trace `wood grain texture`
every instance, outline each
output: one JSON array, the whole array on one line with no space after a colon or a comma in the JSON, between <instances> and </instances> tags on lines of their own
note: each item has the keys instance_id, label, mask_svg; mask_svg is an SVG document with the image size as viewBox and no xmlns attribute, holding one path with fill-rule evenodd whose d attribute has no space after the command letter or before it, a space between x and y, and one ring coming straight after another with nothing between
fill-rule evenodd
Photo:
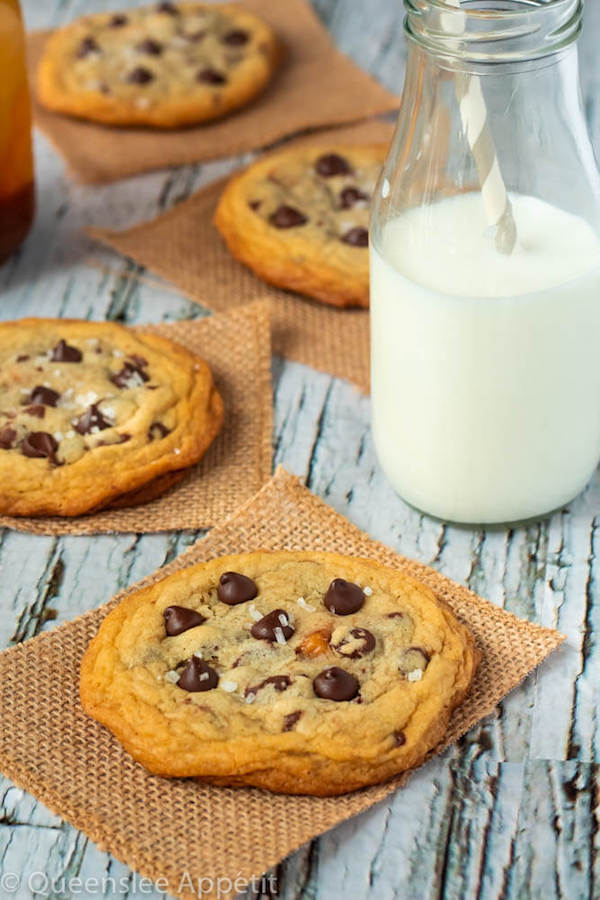
<instances>
[{"instance_id":1,"label":"wood grain texture","mask_svg":"<svg viewBox=\"0 0 600 900\"><path fill-rule=\"evenodd\" d=\"M282 900L466 898L571 899L600 897L600 726L600 594L600 480L597 475L582 496L546 522L524 528L477 530L447 526L417 513L394 496L376 464L369 425L370 402L347 384L293 363L276 360L274 364L276 461L306 479L311 489L365 530L405 554L420 559L517 614L562 630L568 637L567 648L509 696L492 717L419 772L393 798L309 844L280 865L275 873ZM204 311L140 268L91 244L80 232L85 224L121 228L165 210L203 184L229 172L237 160L156 173L95 189L71 183L59 158L40 136L35 137L39 209L34 231L22 250L0 269L1 317L65 315L139 323L201 316ZM0 646L8 646L100 604L118 590L168 561L196 538L190 534L100 536L94 539L33 537L0 532ZM160 891L144 893L130 871L8 782L0 780L0 877L16 871L23 879L17 894L0 888L0 898L76 897L61 878L113 878L116 887L84 896L161 897ZM319 15L331 29L340 48L396 91L401 86L405 61L400 0L312 0ZM600 150L600 61L597 54L600 2L588 0L581 49L584 102L596 148ZM110 0L23 0L29 28L52 27L83 13L128 5ZM58 881L44 893L42 880L27 886L27 878L38 871Z\"/></svg>"}]
</instances>

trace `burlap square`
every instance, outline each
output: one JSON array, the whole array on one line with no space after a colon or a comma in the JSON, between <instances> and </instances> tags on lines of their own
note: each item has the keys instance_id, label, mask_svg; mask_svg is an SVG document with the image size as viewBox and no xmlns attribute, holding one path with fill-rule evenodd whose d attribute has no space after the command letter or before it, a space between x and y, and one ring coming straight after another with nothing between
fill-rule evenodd
<instances>
[{"instance_id":1,"label":"burlap square","mask_svg":"<svg viewBox=\"0 0 600 900\"><path fill-rule=\"evenodd\" d=\"M223 554L260 548L329 550L365 556L404 569L429 585L472 630L483 656L471 694L455 713L441 751L494 709L503 696L514 687L564 639L559 633L516 618L424 565L406 559L368 537L300 485L297 479L280 469L261 491L232 517L167 566L120 594L105 606L0 654L0 770L115 856L152 879L167 878L171 894L187 898L194 896L182 880L187 872L192 879L212 879L214 888L201 896L216 897L216 879L257 876L306 841L390 794L408 777L337 798L286 797L252 789L217 788L184 780L166 780L148 774L128 756L109 732L85 716L79 704L78 679L81 655L106 614L126 593L192 564ZM221 897L232 897L234 891L221 890Z\"/></svg>"},{"instance_id":2,"label":"burlap square","mask_svg":"<svg viewBox=\"0 0 600 900\"><path fill-rule=\"evenodd\" d=\"M157 499L139 506L103 511L75 518L59 517L32 518L0 516L0 525L36 534L79 535L112 532L135 532L142 533L210 527L230 514L253 495L270 477L272 469L272 404L269 311L266 303L258 301L227 313L198 320L143 326L139 330L159 333L174 340L201 356L209 364L225 405L225 421L223 429L200 462L191 468L186 478Z\"/></svg>"},{"instance_id":3,"label":"burlap square","mask_svg":"<svg viewBox=\"0 0 600 900\"><path fill-rule=\"evenodd\" d=\"M266 91L248 106L221 120L198 126L168 131L138 128L112 128L48 112L34 100L34 120L65 159L71 170L80 180L90 183L106 182L154 169L197 162L239 154L271 144L288 135L315 128L360 120L399 108L400 98L386 90L348 58L337 50L307 0L286 0L280 3L269 0L244 0L244 5L272 25L285 46L287 57ZM30 79L35 85L35 70L49 32L34 32L28 37Z\"/></svg>"},{"instance_id":4,"label":"burlap square","mask_svg":"<svg viewBox=\"0 0 600 900\"><path fill-rule=\"evenodd\" d=\"M201 190L169 211L152 220L122 231L97 228L87 229L91 236L167 279L193 300L219 312L258 297L268 297L271 301L272 340L274 352L317 369L351 381L366 393L369 388L369 319L367 310L341 310L267 285L247 268L232 257L212 222L215 207L226 182L221 180ZM389 143L393 128L388 122L374 121L346 128L325 131L297 142L344 143Z\"/></svg>"}]
</instances>

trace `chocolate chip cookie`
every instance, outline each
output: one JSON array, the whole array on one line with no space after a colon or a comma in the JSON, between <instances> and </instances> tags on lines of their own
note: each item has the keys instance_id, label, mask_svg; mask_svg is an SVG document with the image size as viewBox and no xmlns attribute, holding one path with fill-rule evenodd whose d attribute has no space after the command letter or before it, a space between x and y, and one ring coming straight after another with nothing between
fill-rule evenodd
<instances>
[{"instance_id":1,"label":"chocolate chip cookie","mask_svg":"<svg viewBox=\"0 0 600 900\"><path fill-rule=\"evenodd\" d=\"M215 216L215 223L233 256L248 266L263 279L282 288L290 289L336 306L369 306L368 228L370 201L386 152L384 145L338 147L308 146L287 149L262 158L229 182L219 202Z\"/></svg>"},{"instance_id":2,"label":"chocolate chip cookie","mask_svg":"<svg viewBox=\"0 0 600 900\"><path fill-rule=\"evenodd\" d=\"M281 55L281 49L273 32L267 24L237 4L219 4L158 2L151 6L127 9L121 13L103 13L86 16L55 32L48 41L38 71L38 94L40 102L51 110L114 125L138 125L171 128L219 118L252 100L270 81Z\"/></svg>"},{"instance_id":3,"label":"chocolate chip cookie","mask_svg":"<svg viewBox=\"0 0 600 900\"><path fill-rule=\"evenodd\" d=\"M469 632L425 586L401 573L366 560L324 553L257 552L217 559L188 568L128 596L107 616L85 654L81 671L81 699L86 712L111 730L131 754L151 772L168 777L192 777L215 784L260 786L277 792L334 795L379 782L419 764L444 735L450 716L469 689L479 657Z\"/></svg>"},{"instance_id":4,"label":"chocolate chip cookie","mask_svg":"<svg viewBox=\"0 0 600 900\"><path fill-rule=\"evenodd\" d=\"M210 370L202 360L170 340L113 324L71 320L28 319L0 324L0 512L17 516L57 515L74 516L109 506L133 505L156 497L183 476L182 471L199 460L218 432L223 420L222 401L214 386Z\"/></svg>"}]
</instances>

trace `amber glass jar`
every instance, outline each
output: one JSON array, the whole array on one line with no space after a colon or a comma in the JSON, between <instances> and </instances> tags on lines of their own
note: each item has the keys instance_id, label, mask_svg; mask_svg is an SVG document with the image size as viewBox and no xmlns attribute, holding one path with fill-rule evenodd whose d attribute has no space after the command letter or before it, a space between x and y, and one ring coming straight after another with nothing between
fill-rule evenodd
<instances>
[{"instance_id":1,"label":"amber glass jar","mask_svg":"<svg viewBox=\"0 0 600 900\"><path fill-rule=\"evenodd\" d=\"M25 42L23 24L18 0L0 0L0 262L6 259L19 245L28 233L34 215L34 184L31 139L31 112L25 60Z\"/></svg>"}]
</instances>

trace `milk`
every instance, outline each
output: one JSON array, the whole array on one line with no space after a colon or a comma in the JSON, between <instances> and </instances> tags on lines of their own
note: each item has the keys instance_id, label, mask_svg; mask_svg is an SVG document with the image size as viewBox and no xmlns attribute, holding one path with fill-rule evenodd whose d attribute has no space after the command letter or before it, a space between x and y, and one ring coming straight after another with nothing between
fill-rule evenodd
<instances>
[{"instance_id":1,"label":"milk","mask_svg":"<svg viewBox=\"0 0 600 900\"><path fill-rule=\"evenodd\" d=\"M586 221L530 196L512 196L519 244L510 256L499 254L485 220L480 193L467 193L411 210L386 224L371 242L371 314L373 431L378 458L392 485L409 503L442 519L475 523L508 522L544 514L568 502L585 486L600 458L600 238Z\"/></svg>"}]
</instances>

